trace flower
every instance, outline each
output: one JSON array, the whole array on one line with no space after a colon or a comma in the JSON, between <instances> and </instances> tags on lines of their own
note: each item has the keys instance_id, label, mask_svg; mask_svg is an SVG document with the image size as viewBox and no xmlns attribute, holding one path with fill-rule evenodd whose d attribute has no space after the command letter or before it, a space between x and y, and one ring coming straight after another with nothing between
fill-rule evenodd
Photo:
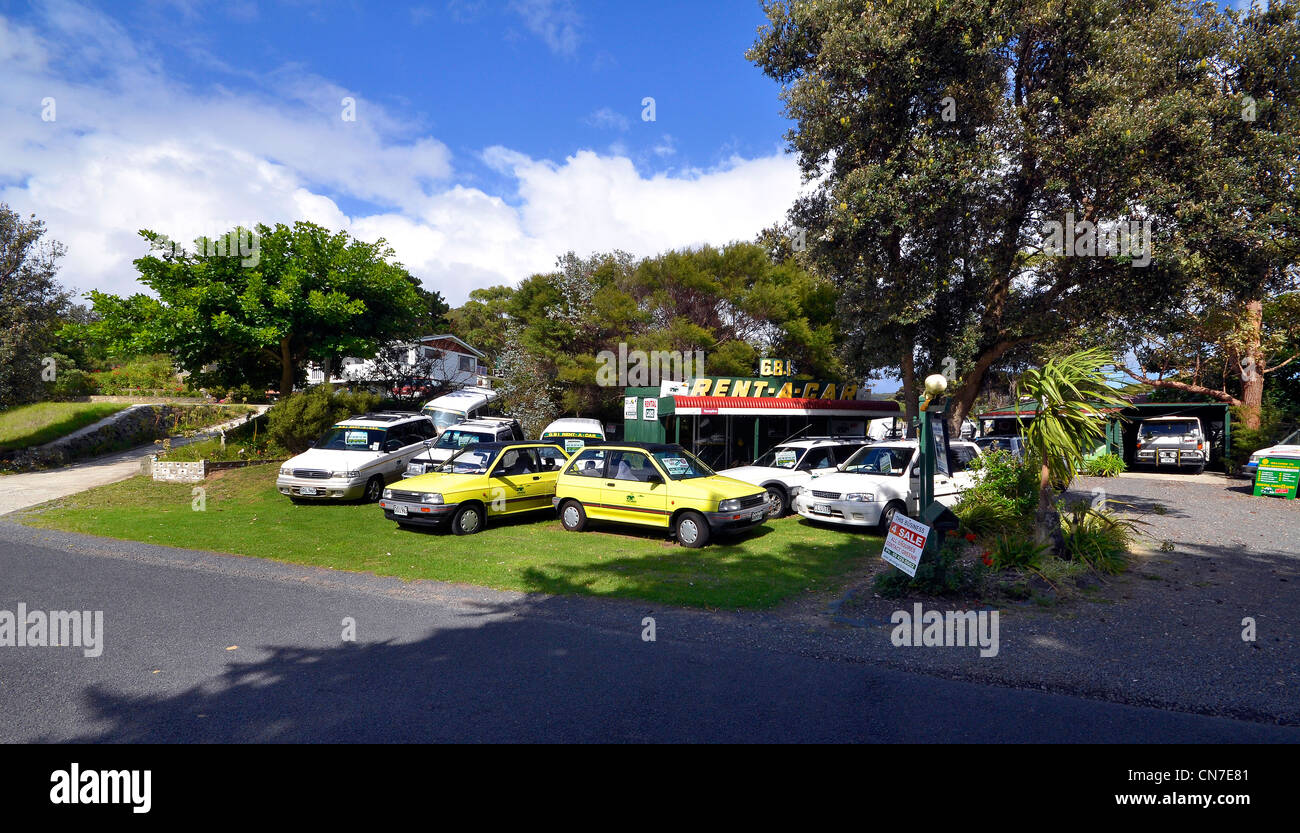
<instances>
[{"instance_id":1,"label":"flower","mask_svg":"<svg viewBox=\"0 0 1300 833\"><path fill-rule=\"evenodd\" d=\"M963 537L969 542L974 542L977 537L973 532L969 532Z\"/></svg>"},{"instance_id":2,"label":"flower","mask_svg":"<svg viewBox=\"0 0 1300 833\"><path fill-rule=\"evenodd\" d=\"M982 561L985 566L990 567L994 564L991 558L991 554L987 551L982 553Z\"/></svg>"}]
</instances>

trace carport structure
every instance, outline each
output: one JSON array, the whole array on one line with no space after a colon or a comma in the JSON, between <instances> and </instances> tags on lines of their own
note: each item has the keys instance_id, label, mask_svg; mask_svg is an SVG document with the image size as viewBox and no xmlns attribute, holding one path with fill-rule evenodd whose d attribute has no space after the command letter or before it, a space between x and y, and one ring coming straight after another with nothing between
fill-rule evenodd
<instances>
[{"instance_id":1,"label":"carport structure","mask_svg":"<svg viewBox=\"0 0 1300 833\"><path fill-rule=\"evenodd\" d=\"M1166 403L1137 403L1121 408L1097 408L1107 416L1104 436L1093 449L1086 451L1085 459L1109 453L1119 454L1129 466L1133 465L1139 425L1143 420L1161 417L1198 417L1206 434L1210 453L1207 468L1220 471L1227 471L1227 454L1231 441L1231 414L1228 404L1216 402L1170 402ZM1028 424L1035 416L1035 407L1031 404L1024 404L1015 408L987 411L976 415L982 436L1021 434L1023 425Z\"/></svg>"}]
</instances>

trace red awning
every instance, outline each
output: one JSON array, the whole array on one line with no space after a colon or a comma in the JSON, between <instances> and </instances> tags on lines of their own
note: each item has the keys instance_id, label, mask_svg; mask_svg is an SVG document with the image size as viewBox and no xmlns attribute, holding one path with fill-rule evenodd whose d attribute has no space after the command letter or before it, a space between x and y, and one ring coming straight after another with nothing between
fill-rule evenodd
<instances>
[{"instance_id":1,"label":"red awning","mask_svg":"<svg viewBox=\"0 0 1300 833\"><path fill-rule=\"evenodd\" d=\"M683 396L673 396L675 413L688 415L705 414L761 416L765 412L778 412L782 415L854 416L862 418L887 417L902 414L898 403L891 401L867 400L838 400L803 398Z\"/></svg>"}]
</instances>

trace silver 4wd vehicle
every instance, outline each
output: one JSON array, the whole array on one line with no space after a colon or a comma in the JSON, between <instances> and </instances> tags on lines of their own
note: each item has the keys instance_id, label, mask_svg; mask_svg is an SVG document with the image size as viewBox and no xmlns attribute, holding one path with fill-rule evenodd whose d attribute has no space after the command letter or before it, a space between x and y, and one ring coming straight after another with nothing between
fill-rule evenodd
<instances>
[{"instance_id":1,"label":"silver 4wd vehicle","mask_svg":"<svg viewBox=\"0 0 1300 833\"><path fill-rule=\"evenodd\" d=\"M404 476L409 477L421 475L431 471L466 446L481 443L519 441L524 441L523 429L517 420L508 418L482 418L461 421L446 428L436 442L409 461Z\"/></svg>"},{"instance_id":2,"label":"silver 4wd vehicle","mask_svg":"<svg viewBox=\"0 0 1300 833\"><path fill-rule=\"evenodd\" d=\"M1197 474L1203 471L1208 460L1208 444L1199 419L1195 417L1171 417L1146 418L1139 424L1134 463L1168 469L1188 469Z\"/></svg>"},{"instance_id":3,"label":"silver 4wd vehicle","mask_svg":"<svg viewBox=\"0 0 1300 833\"><path fill-rule=\"evenodd\" d=\"M428 416L401 412L383 412L360 415L336 424L326 431L311 449L286 461L281 467L276 481L278 491L296 501L335 499L362 499L371 502L379 500L385 485L401 477L410 459L424 448L434 435L434 424Z\"/></svg>"}]
</instances>

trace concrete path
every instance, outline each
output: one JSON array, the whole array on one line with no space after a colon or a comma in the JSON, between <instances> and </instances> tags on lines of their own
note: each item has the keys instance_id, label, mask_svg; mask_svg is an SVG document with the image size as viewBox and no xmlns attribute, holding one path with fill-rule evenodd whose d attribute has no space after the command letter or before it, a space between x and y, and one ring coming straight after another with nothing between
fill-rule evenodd
<instances>
[{"instance_id":1,"label":"concrete path","mask_svg":"<svg viewBox=\"0 0 1300 833\"><path fill-rule=\"evenodd\" d=\"M139 472L141 459L157 452L157 446L152 443L139 447L77 462L54 469L0 476L0 515L2 515L96 487L124 480ZM243 417L206 429L200 434L190 438L172 438L173 448L213 437L222 430L230 430L244 423L247 417ZM268 406L258 406L257 415L264 413Z\"/></svg>"}]
</instances>

